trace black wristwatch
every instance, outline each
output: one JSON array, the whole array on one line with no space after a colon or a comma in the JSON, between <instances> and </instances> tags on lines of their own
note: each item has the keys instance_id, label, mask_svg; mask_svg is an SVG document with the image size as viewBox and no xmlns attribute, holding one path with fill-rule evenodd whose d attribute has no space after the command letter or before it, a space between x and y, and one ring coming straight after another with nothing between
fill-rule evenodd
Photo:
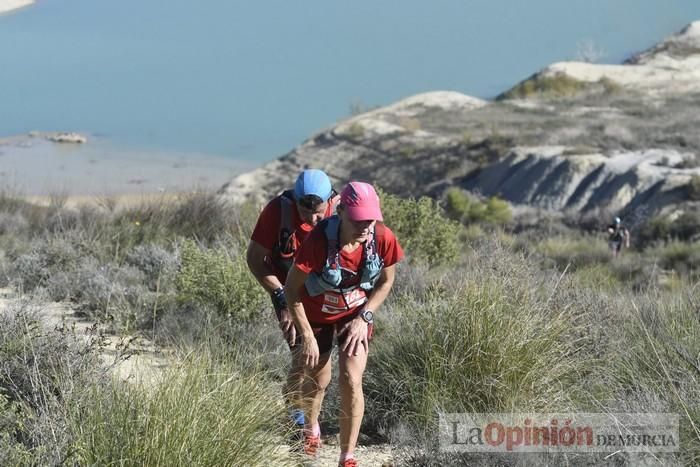
<instances>
[{"instance_id":1,"label":"black wristwatch","mask_svg":"<svg viewBox=\"0 0 700 467\"><path fill-rule=\"evenodd\" d=\"M361 311L359 315L367 324L373 324L373 312L370 310L366 309L362 311Z\"/></svg>"}]
</instances>

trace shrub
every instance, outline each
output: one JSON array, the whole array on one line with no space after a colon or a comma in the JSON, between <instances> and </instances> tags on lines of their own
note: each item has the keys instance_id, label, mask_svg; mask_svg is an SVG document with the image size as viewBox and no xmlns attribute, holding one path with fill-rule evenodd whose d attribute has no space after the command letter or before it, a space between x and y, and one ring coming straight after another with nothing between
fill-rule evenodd
<instances>
[{"instance_id":1,"label":"shrub","mask_svg":"<svg viewBox=\"0 0 700 467\"><path fill-rule=\"evenodd\" d=\"M13 267L18 284L26 291L31 291L38 287L44 287L53 272L61 270L72 270L78 262L79 253L71 241L60 236L56 236L45 239L37 239L29 252L18 257L13 263Z\"/></svg>"},{"instance_id":2,"label":"shrub","mask_svg":"<svg viewBox=\"0 0 700 467\"><path fill-rule=\"evenodd\" d=\"M70 300L78 304L78 309L88 317L111 325L113 329L123 332L151 329L158 318L174 306L174 297L172 291L167 287L149 290L146 278L143 272L130 265L117 266L112 263L103 264L93 257L85 257L73 271L57 271L47 280L46 289L52 300Z\"/></svg>"},{"instance_id":3,"label":"shrub","mask_svg":"<svg viewBox=\"0 0 700 467\"><path fill-rule=\"evenodd\" d=\"M284 405L275 387L270 385L263 374L247 371L241 372L235 362L217 360L203 352L196 352L178 365L165 371L162 381L154 388L116 382L105 391L96 391L80 412L73 417L71 427L76 433L76 456L79 465L237 465L244 466L295 465L294 459L279 446L284 443Z\"/></svg>"},{"instance_id":4,"label":"shrub","mask_svg":"<svg viewBox=\"0 0 700 467\"><path fill-rule=\"evenodd\" d=\"M198 192L185 195L176 202L167 223L169 230L178 236L195 239L204 244L210 244L217 239L230 234L238 229L239 209L227 203L214 193L206 192Z\"/></svg>"},{"instance_id":5,"label":"shrub","mask_svg":"<svg viewBox=\"0 0 700 467\"><path fill-rule=\"evenodd\" d=\"M365 134L365 129L362 124L358 122L353 122L347 130L347 136L352 139L357 140L362 139Z\"/></svg>"},{"instance_id":6,"label":"shrub","mask_svg":"<svg viewBox=\"0 0 700 467\"><path fill-rule=\"evenodd\" d=\"M29 224L25 217L19 212L8 213L8 212L0 212L0 235L18 235L22 234L28 230Z\"/></svg>"},{"instance_id":7,"label":"shrub","mask_svg":"<svg viewBox=\"0 0 700 467\"><path fill-rule=\"evenodd\" d=\"M66 414L69 408L79 406L85 388L101 384L103 372L98 361L98 341L85 343L64 327L53 329L44 328L36 308L27 304L12 304L0 313L0 465L71 465L73 434L67 427Z\"/></svg>"},{"instance_id":8,"label":"shrub","mask_svg":"<svg viewBox=\"0 0 700 467\"><path fill-rule=\"evenodd\" d=\"M193 303L213 307L220 314L246 319L258 314L267 302L265 294L248 269L243 252L239 251L230 252L223 246L207 250L200 248L193 240L185 240L181 248L181 266L176 278L176 283L179 300L186 303Z\"/></svg>"},{"instance_id":9,"label":"shrub","mask_svg":"<svg viewBox=\"0 0 700 467\"><path fill-rule=\"evenodd\" d=\"M479 200L470 196L465 192L458 188L451 188L446 195L446 209L451 218L461 221L466 224L479 223L498 225L503 225L509 223L512 219L512 212L509 204L505 201L497 197L491 197L485 203Z\"/></svg>"},{"instance_id":10,"label":"shrub","mask_svg":"<svg viewBox=\"0 0 700 467\"><path fill-rule=\"evenodd\" d=\"M178 252L171 252L156 244L137 245L131 252L127 253L125 260L127 264L135 267L144 273L149 290L153 291L165 289L173 281L179 267L179 256Z\"/></svg>"},{"instance_id":11,"label":"shrub","mask_svg":"<svg viewBox=\"0 0 700 467\"><path fill-rule=\"evenodd\" d=\"M508 91L498 96L496 100L517 99L525 99L536 96L549 97L571 97L583 91L589 87L590 83L573 78L563 73L558 73L554 75L547 75L538 73L517 85Z\"/></svg>"},{"instance_id":12,"label":"shrub","mask_svg":"<svg viewBox=\"0 0 700 467\"><path fill-rule=\"evenodd\" d=\"M427 197L422 197L418 200L411 198L406 200L380 191L384 221L393 231L406 251L416 260L437 264L449 263L455 259L459 252L459 244L458 237L460 229L458 225L445 216L444 212L435 201Z\"/></svg>"}]
</instances>

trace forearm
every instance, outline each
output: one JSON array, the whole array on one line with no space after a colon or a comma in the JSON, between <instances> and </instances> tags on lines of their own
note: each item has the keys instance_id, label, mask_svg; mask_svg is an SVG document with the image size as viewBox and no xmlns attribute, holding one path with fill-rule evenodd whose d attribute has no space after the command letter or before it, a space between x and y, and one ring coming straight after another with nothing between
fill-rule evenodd
<instances>
[{"instance_id":1,"label":"forearm","mask_svg":"<svg viewBox=\"0 0 700 467\"><path fill-rule=\"evenodd\" d=\"M247 264L249 269L259 283L267 292L271 292L283 286L279 279L275 276L271 266L267 263L265 258L269 255L269 251L262 250L262 247L255 246L251 246L248 250L246 258Z\"/></svg>"},{"instance_id":2,"label":"forearm","mask_svg":"<svg viewBox=\"0 0 700 467\"><path fill-rule=\"evenodd\" d=\"M301 300L301 292L304 286L306 275L296 267L294 265L289 272L285 286L285 292L289 311L298 333L307 339L313 335L313 331L307 318L303 304Z\"/></svg>"},{"instance_id":3,"label":"forearm","mask_svg":"<svg viewBox=\"0 0 700 467\"><path fill-rule=\"evenodd\" d=\"M313 330L308 320L302 303L297 301L289 304L289 308L291 316L296 328L298 333L305 339L313 338Z\"/></svg>"},{"instance_id":4,"label":"forearm","mask_svg":"<svg viewBox=\"0 0 700 467\"><path fill-rule=\"evenodd\" d=\"M366 304L365 303L365 308L376 312L383 303L387 297L393 285L393 277L392 279L382 280L379 281L370 295Z\"/></svg>"},{"instance_id":5,"label":"forearm","mask_svg":"<svg viewBox=\"0 0 700 467\"><path fill-rule=\"evenodd\" d=\"M275 275L269 269L265 271L259 271L253 272L256 279L267 292L272 292L284 286Z\"/></svg>"}]
</instances>

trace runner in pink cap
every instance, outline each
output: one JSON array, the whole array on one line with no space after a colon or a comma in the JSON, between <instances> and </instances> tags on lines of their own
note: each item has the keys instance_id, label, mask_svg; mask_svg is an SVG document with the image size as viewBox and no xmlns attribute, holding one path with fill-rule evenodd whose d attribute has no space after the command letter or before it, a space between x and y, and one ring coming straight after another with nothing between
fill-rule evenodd
<instances>
[{"instance_id":1,"label":"runner in pink cap","mask_svg":"<svg viewBox=\"0 0 700 467\"><path fill-rule=\"evenodd\" d=\"M352 180L343 190L336 214L320 221L301 246L287 277L285 289L289 309L300 336L299 354L304 366L305 381L301 389L305 404L304 453L314 457L322 447L319 418L326 389L331 381L332 351L335 340L338 344L340 410L338 418L340 453L338 467L358 467L354 455L364 411L364 397L362 383L374 326L374 315L387 297L394 283L396 265L403 257L403 251L393 232L383 222L379 198L372 185Z\"/></svg>"},{"instance_id":2,"label":"runner in pink cap","mask_svg":"<svg viewBox=\"0 0 700 467\"><path fill-rule=\"evenodd\" d=\"M383 218L380 207L380 200L375 190L372 185L364 182L352 181L346 186L341 195L341 202L345 207L349 218L354 221L364 221L368 220L383 221Z\"/></svg>"}]
</instances>

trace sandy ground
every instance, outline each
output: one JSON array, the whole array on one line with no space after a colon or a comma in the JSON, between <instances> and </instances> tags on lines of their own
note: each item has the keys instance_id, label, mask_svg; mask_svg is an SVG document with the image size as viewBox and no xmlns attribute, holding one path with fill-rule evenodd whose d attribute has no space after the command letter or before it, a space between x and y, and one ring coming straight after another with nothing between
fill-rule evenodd
<instances>
[{"instance_id":1,"label":"sandy ground","mask_svg":"<svg viewBox=\"0 0 700 467\"><path fill-rule=\"evenodd\" d=\"M28 6L34 3L34 0L0 0L0 15L6 13Z\"/></svg>"}]
</instances>

